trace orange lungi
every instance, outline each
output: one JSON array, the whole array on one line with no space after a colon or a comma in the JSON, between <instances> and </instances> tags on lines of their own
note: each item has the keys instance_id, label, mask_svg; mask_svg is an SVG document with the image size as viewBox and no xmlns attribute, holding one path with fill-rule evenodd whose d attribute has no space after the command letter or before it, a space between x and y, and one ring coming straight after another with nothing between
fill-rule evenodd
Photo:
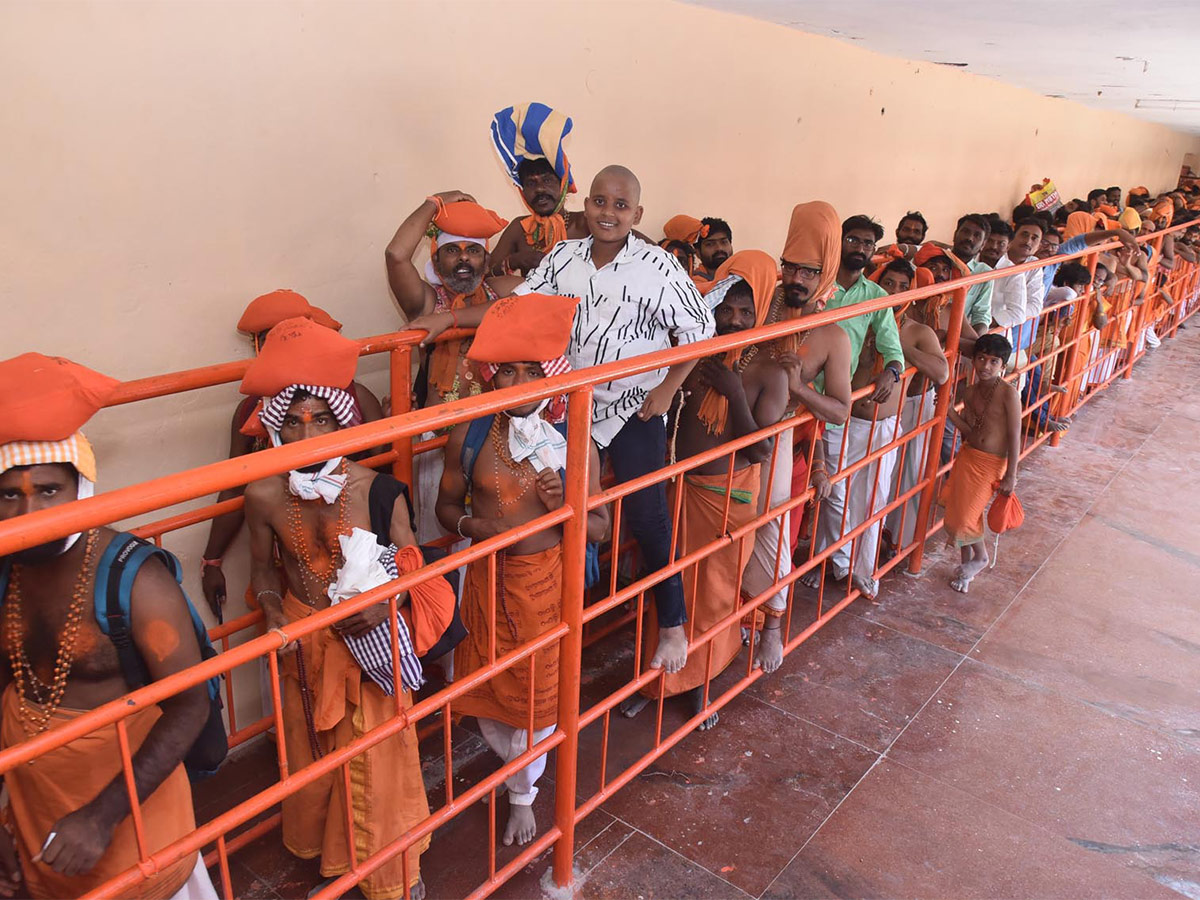
<instances>
[{"instance_id":1,"label":"orange lungi","mask_svg":"<svg viewBox=\"0 0 1200 900\"><path fill-rule=\"evenodd\" d=\"M945 507L945 531L958 547L982 541L984 535L984 513L995 491L995 485L1004 475L1007 465L1007 458L986 452L964 443L954 462L941 494L940 501Z\"/></svg>"},{"instance_id":2,"label":"orange lungi","mask_svg":"<svg viewBox=\"0 0 1200 900\"><path fill-rule=\"evenodd\" d=\"M455 650L455 673L462 678L538 637L560 623L562 603L562 549L559 543L543 551L522 555L503 553L496 558L497 597L494 610L488 596L488 559L472 562L467 569L461 612L468 634ZM529 727L529 662L523 659L454 701L454 713L498 720L515 728ZM557 642L534 653L533 729L550 727L557 721L559 650ZM492 620L495 632L495 657L488 654Z\"/></svg>"},{"instance_id":3,"label":"orange lungi","mask_svg":"<svg viewBox=\"0 0 1200 900\"><path fill-rule=\"evenodd\" d=\"M758 515L758 496L761 480L759 463L733 472L727 524L725 520L727 474L706 475L688 474L682 480L683 495L677 555L686 556L718 538L752 521ZM682 572L690 641L734 612L740 601L741 574L753 550L755 535L751 533L723 547ZM684 669L664 676L665 696L673 696L703 685L706 671L713 679L732 662L742 648L740 620L735 621L711 639L711 666L707 645L690 652ZM643 640L643 664L649 664L658 641L657 618L650 615ZM658 697L658 681L653 681L642 690L646 696Z\"/></svg>"},{"instance_id":4,"label":"orange lungi","mask_svg":"<svg viewBox=\"0 0 1200 900\"><path fill-rule=\"evenodd\" d=\"M116 725L109 725L7 772L4 777L9 796L8 818L14 827L17 849L25 881L22 895L37 898L77 898L138 864L138 849L131 815L116 827L108 848L95 867L86 875L68 876L55 872L50 866L32 861L59 819L87 804L121 772ZM190 833L195 827L190 784L181 763L141 805L147 852L154 853ZM121 896L151 900L172 897L186 882L197 860L193 852ZM3 694L0 743L6 749L28 738L19 718L19 702L15 687L11 684ZM162 712L153 705L126 718L131 753L136 753ZM60 708L53 715L51 730L79 717L84 711Z\"/></svg>"},{"instance_id":5,"label":"orange lungi","mask_svg":"<svg viewBox=\"0 0 1200 900\"><path fill-rule=\"evenodd\" d=\"M350 760L350 806L354 827L354 857L359 863L425 820L429 814L420 764L415 727L408 727L366 750ZM394 700L363 675L343 640L328 628L302 638L318 744L323 754L335 751L395 716ZM346 831L346 799L340 767L282 800L283 839L286 849L302 859L321 858L321 874L327 878L349 872L351 863ZM295 772L313 762L299 686L295 653L281 657L284 729L290 771ZM419 880L419 856L430 845L428 836L394 857L359 884L367 900L391 900L404 894L403 859L408 858L408 888ZM281 606L289 622L299 621L317 611L288 592ZM408 691L401 698L405 709L413 704Z\"/></svg>"}]
</instances>

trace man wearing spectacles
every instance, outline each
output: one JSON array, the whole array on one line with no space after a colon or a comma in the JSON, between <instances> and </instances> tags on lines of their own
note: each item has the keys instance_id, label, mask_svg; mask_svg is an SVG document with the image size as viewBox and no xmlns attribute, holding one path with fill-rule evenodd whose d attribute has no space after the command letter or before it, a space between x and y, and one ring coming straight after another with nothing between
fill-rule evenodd
<instances>
[{"instance_id":1,"label":"man wearing spectacles","mask_svg":"<svg viewBox=\"0 0 1200 900\"><path fill-rule=\"evenodd\" d=\"M888 295L883 288L865 277L864 270L884 233L882 226L867 216L855 215L842 222L841 255L834 294L825 308L836 309L867 302ZM875 347L884 364L867 399L879 403L886 402L899 382L905 366L898 330L892 310L885 308L838 322L849 338L851 349L850 363L852 377L860 362L868 331L873 335ZM860 427L862 420L851 419L850 426L829 425L823 433L824 457L831 474L849 467L865 457L871 448L873 430L869 421L866 428ZM843 523L856 523L865 520L865 510L851 510L844 515L848 492L847 479L832 481L829 497L822 504L818 518L813 549L815 553L835 544L843 537ZM849 546L841 549L830 558L835 580L849 575ZM819 584L822 569L816 567L801 580L810 587Z\"/></svg>"}]
</instances>

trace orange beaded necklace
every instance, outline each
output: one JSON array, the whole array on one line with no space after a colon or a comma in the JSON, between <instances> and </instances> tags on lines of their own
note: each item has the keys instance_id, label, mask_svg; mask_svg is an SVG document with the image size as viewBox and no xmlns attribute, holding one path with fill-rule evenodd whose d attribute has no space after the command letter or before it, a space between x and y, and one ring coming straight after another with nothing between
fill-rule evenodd
<instances>
[{"instance_id":1,"label":"orange beaded necklace","mask_svg":"<svg viewBox=\"0 0 1200 900\"><path fill-rule=\"evenodd\" d=\"M343 562L338 535L349 534L347 493L349 488L348 482L337 497L338 514L332 535L327 532L325 536L330 552L330 560L318 570L313 561L304 537L301 510L302 501L296 495L289 493L288 498L287 518L290 539L297 558L302 576L309 582L309 586L317 588L316 596L325 596L334 575ZM337 474L346 476L348 467L344 459L337 469Z\"/></svg>"},{"instance_id":2,"label":"orange beaded necklace","mask_svg":"<svg viewBox=\"0 0 1200 900\"><path fill-rule=\"evenodd\" d=\"M5 603L5 622L11 665L19 700L19 716L26 733L31 736L47 730L54 714L62 703L73 662L81 623L89 602L87 589L92 569L91 562L99 531L91 530L86 535L85 552L60 638L51 681L49 686L37 676L25 650L25 627L20 586L21 566L12 567ZM27 689L40 708L31 708L27 696Z\"/></svg>"}]
</instances>

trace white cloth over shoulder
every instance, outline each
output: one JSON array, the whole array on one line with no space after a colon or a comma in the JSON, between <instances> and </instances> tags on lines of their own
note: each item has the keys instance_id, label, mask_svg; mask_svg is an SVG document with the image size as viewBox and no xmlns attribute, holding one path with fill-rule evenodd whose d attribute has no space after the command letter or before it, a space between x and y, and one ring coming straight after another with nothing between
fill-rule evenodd
<instances>
[{"instance_id":1,"label":"white cloth over shoulder","mask_svg":"<svg viewBox=\"0 0 1200 900\"><path fill-rule=\"evenodd\" d=\"M398 578L399 574L395 561L396 546L379 546L374 533L355 527L349 535L339 535L344 562L327 592L333 605ZM393 694L394 684L389 623L385 620L363 635L357 637L343 636L345 643L365 674L389 695ZM424 683L422 667L414 649L408 627L398 609L396 619L402 681L407 689L415 691Z\"/></svg>"}]
</instances>

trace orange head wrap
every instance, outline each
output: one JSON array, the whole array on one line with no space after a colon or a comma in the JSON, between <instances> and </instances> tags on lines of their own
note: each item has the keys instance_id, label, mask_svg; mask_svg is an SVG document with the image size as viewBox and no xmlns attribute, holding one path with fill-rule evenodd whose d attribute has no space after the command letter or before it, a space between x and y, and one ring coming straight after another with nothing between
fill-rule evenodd
<instances>
[{"instance_id":1,"label":"orange head wrap","mask_svg":"<svg viewBox=\"0 0 1200 900\"><path fill-rule=\"evenodd\" d=\"M1067 223L1062 236L1064 242L1075 237L1095 230L1097 219L1096 215L1090 212L1078 211L1068 215Z\"/></svg>"},{"instance_id":2,"label":"orange head wrap","mask_svg":"<svg viewBox=\"0 0 1200 900\"><path fill-rule=\"evenodd\" d=\"M320 325L340 332L342 324L320 308L312 305L299 293L284 288L257 297L248 304L237 324L237 330L253 335L268 331L284 319L300 317L308 318Z\"/></svg>"},{"instance_id":3,"label":"orange head wrap","mask_svg":"<svg viewBox=\"0 0 1200 900\"><path fill-rule=\"evenodd\" d=\"M826 301L833 290L840 264L841 236L841 223L835 208L823 201L813 201L796 205L792 212L782 257L784 261L798 265L821 266L821 277L811 299ZM784 349L795 352L801 342L799 336L794 335L780 341ZM788 309L787 318L798 318L801 311Z\"/></svg>"},{"instance_id":4,"label":"orange head wrap","mask_svg":"<svg viewBox=\"0 0 1200 900\"><path fill-rule=\"evenodd\" d=\"M690 244L694 244L709 233L709 226L702 223L699 219L685 214L679 214L667 221L663 227L664 239L669 240L676 240Z\"/></svg>"},{"instance_id":5,"label":"orange head wrap","mask_svg":"<svg viewBox=\"0 0 1200 900\"><path fill-rule=\"evenodd\" d=\"M775 261L766 253L760 250L742 250L733 254L719 266L712 281L700 286L701 293L709 299L710 306L714 305L712 295L718 292L722 298L737 278L746 281L752 292L755 309L755 328L764 324L775 296L779 275ZM724 433L728 418L728 400L710 387L701 402L698 417L712 434ZM745 352L739 349L725 352L722 361L726 367L735 368Z\"/></svg>"},{"instance_id":6,"label":"orange head wrap","mask_svg":"<svg viewBox=\"0 0 1200 900\"><path fill-rule=\"evenodd\" d=\"M1126 205L1130 206L1141 200L1149 200L1150 191L1144 186L1138 186L1130 189L1127 196Z\"/></svg>"},{"instance_id":7,"label":"orange head wrap","mask_svg":"<svg viewBox=\"0 0 1200 900\"><path fill-rule=\"evenodd\" d=\"M575 311L580 299L575 297L531 293L499 299L486 311L474 337L466 358L477 362L492 364L533 361L540 362L555 360L565 355L569 342Z\"/></svg>"},{"instance_id":8,"label":"orange head wrap","mask_svg":"<svg viewBox=\"0 0 1200 900\"><path fill-rule=\"evenodd\" d=\"M505 228L508 222L493 211L471 201L462 200L449 204L439 203L429 233L432 240L430 255L435 254L438 248L447 243L466 241L478 243L487 248L488 240Z\"/></svg>"},{"instance_id":9,"label":"orange head wrap","mask_svg":"<svg viewBox=\"0 0 1200 900\"><path fill-rule=\"evenodd\" d=\"M284 320L270 330L259 354L251 363L240 385L241 393L251 396L272 396L294 384L346 389L354 380L359 352L359 344L307 318L298 317Z\"/></svg>"},{"instance_id":10,"label":"orange head wrap","mask_svg":"<svg viewBox=\"0 0 1200 900\"><path fill-rule=\"evenodd\" d=\"M1153 205L1151 213L1151 218L1155 221L1159 228L1163 228L1167 227L1172 223L1175 211L1175 204L1171 197L1167 196L1159 200Z\"/></svg>"},{"instance_id":11,"label":"orange head wrap","mask_svg":"<svg viewBox=\"0 0 1200 900\"><path fill-rule=\"evenodd\" d=\"M119 385L118 381L64 358L47 356L31 352L0 362L0 445L16 442L58 442L70 438L101 408Z\"/></svg>"}]
</instances>

